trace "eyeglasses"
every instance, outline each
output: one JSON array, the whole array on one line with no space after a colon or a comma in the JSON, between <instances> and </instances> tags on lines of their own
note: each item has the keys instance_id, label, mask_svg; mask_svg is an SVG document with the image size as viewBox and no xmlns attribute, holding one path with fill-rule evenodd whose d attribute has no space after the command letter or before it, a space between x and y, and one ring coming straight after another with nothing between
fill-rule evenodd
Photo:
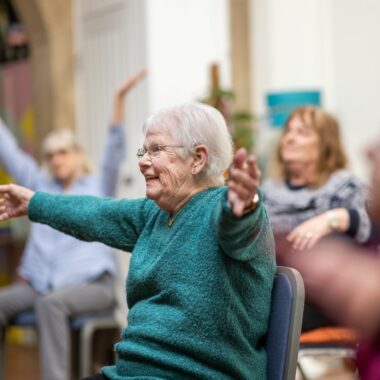
<instances>
[{"instance_id":1,"label":"eyeglasses","mask_svg":"<svg viewBox=\"0 0 380 380\"><path fill-rule=\"evenodd\" d=\"M144 156L146 154L148 155L149 159L155 158L159 156L161 152L166 150L168 148L182 148L185 146L179 145L152 145L154 146L148 148L144 147L139 149L138 150L136 155L140 161Z\"/></svg>"},{"instance_id":2,"label":"eyeglasses","mask_svg":"<svg viewBox=\"0 0 380 380\"><path fill-rule=\"evenodd\" d=\"M68 154L70 151L70 149L68 148L62 148L54 151L48 152L44 155L44 157L46 161L50 161L52 160L54 156L60 156L60 157L68 155Z\"/></svg>"}]
</instances>

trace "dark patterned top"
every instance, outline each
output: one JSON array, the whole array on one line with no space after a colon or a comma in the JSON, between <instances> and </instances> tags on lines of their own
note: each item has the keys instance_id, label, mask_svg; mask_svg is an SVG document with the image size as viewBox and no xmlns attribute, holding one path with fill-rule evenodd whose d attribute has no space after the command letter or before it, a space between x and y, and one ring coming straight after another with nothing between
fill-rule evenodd
<instances>
[{"instance_id":1,"label":"dark patterned top","mask_svg":"<svg viewBox=\"0 0 380 380\"><path fill-rule=\"evenodd\" d=\"M306 187L293 187L284 181L266 180L263 184L262 188L264 196L264 203L266 204L274 234L287 234L297 226L303 222L328 210L336 208L346 208L350 216L350 224L347 233L360 243L366 242L369 238L371 233L371 224L366 209L367 189L362 183L347 170L339 170L334 173L324 185L316 189L310 189Z\"/></svg>"}]
</instances>

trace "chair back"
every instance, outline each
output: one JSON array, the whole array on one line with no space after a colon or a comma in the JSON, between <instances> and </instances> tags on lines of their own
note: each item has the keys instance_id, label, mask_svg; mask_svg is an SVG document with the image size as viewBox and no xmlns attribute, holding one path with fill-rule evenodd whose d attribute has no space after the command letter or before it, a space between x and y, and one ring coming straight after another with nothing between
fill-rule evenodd
<instances>
[{"instance_id":1,"label":"chair back","mask_svg":"<svg viewBox=\"0 0 380 380\"><path fill-rule=\"evenodd\" d=\"M265 346L267 354L267 380L294 380L297 367L297 360L302 324L305 292L303 280L299 272L292 268L278 266L272 292L270 317Z\"/></svg>"}]
</instances>

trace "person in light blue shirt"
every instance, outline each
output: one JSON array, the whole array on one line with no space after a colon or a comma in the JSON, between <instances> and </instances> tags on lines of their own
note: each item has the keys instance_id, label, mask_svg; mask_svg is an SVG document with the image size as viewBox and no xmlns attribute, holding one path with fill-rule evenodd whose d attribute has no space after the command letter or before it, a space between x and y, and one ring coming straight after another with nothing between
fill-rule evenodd
<instances>
[{"instance_id":1,"label":"person in light blue shirt","mask_svg":"<svg viewBox=\"0 0 380 380\"><path fill-rule=\"evenodd\" d=\"M39 328L42 376L43 380L70 380L70 333L67 321L70 316L85 312L109 309L115 304L114 279L116 264L112 249L101 243L89 243L78 240L39 223L33 223L18 271L19 280L9 286L0 289L0 326L5 327L18 312L34 308ZM114 195L120 166L126 150L123 124L124 115L123 110L125 96L144 75L142 71L125 82L115 94L113 115L98 171L93 171L85 154L71 130L63 129L51 132L45 139L42 147L44 160L42 167L30 156L21 150L7 127L0 120L0 162L17 183L35 190L55 194L60 194L110 196Z\"/></svg>"}]
</instances>

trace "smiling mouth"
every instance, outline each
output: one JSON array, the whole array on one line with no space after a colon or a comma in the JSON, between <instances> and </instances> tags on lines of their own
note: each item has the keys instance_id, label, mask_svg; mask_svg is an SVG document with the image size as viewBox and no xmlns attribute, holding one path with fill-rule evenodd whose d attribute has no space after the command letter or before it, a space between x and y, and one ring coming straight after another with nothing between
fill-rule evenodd
<instances>
[{"instance_id":1,"label":"smiling mouth","mask_svg":"<svg viewBox=\"0 0 380 380\"><path fill-rule=\"evenodd\" d=\"M157 176L153 176L147 175L146 177L145 175L145 179L147 183L154 180L158 180L159 177Z\"/></svg>"}]
</instances>

